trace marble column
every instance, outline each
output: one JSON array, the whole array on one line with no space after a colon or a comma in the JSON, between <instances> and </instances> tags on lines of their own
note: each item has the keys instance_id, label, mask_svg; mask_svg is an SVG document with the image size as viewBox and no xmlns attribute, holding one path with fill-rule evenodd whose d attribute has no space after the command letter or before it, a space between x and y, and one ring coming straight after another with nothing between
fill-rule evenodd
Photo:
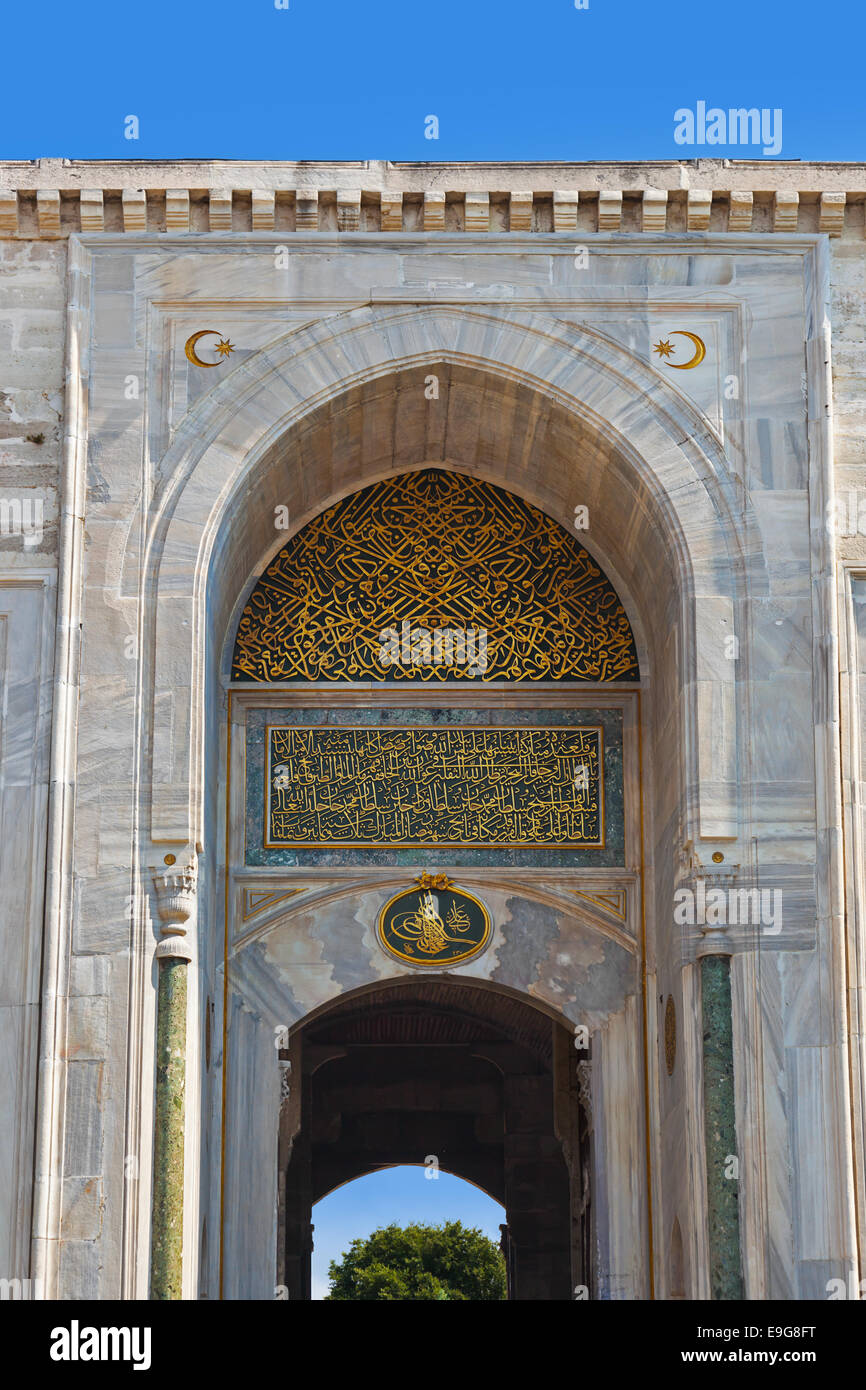
<instances>
[{"instance_id":1,"label":"marble column","mask_svg":"<svg viewBox=\"0 0 866 1390\"><path fill-rule=\"evenodd\" d=\"M730 960L728 955L713 953L700 958L702 1008L704 1117L711 1295L714 1300L742 1300L744 1296L740 1252L737 1142L736 1138Z\"/></svg>"},{"instance_id":2,"label":"marble column","mask_svg":"<svg viewBox=\"0 0 866 1390\"><path fill-rule=\"evenodd\" d=\"M154 1132L150 1299L171 1300L182 1298L183 1254L185 1083L187 1015L187 967L193 955L186 928L194 907L196 880L195 861L179 869L171 867L153 873L162 934L155 953L158 964L158 995L155 1115Z\"/></svg>"}]
</instances>

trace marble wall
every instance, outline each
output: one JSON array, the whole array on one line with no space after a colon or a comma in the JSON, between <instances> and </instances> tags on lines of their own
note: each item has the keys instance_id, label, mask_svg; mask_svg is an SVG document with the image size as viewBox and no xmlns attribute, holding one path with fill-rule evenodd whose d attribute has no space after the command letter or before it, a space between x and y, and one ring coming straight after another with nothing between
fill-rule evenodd
<instances>
[{"instance_id":1,"label":"marble wall","mask_svg":"<svg viewBox=\"0 0 866 1390\"><path fill-rule=\"evenodd\" d=\"M636 853L621 866L632 894L644 867L649 1095L642 1095L642 1000L603 948L617 1005L595 1016L600 1117L633 1103L650 1106L649 1179L626 1130L609 1128L599 1158L634 1170L626 1192L600 1170L608 1296L633 1296L647 1274L647 1205L652 1202L655 1292L665 1296L675 1220L690 1294L708 1297L698 959L708 952L731 955L742 1256L747 1297L817 1297L855 1262L846 1006L860 1007L862 979L847 980L840 947L846 927L862 974L860 869L841 875L842 804L860 807L855 681L841 723L834 693L852 644L839 657L834 557L866 571L866 535L835 535L825 522L835 448L838 489L857 490L863 458L862 380L866 279L861 205L850 205L835 236L662 231L633 238L592 231L586 265L562 233L370 235L358 240L295 230L287 261L264 232L89 234L66 240L0 239L0 488L43 504L41 536L1 535L6 674L0 800L6 825L4 928L5 1127L15 1195L0 1225L10 1277L26 1269L26 1204L35 1204L36 1274L60 1295L141 1296L148 1278L155 986L152 872L170 854L198 859L197 955L190 1000L186 1158L186 1297L218 1293L223 944L242 899L224 892L225 871L242 867L225 839L226 663L239 605L286 535L274 527L274 507L288 505L292 528L363 482L427 463L468 470L518 492L570 527L578 504L590 507L588 544L618 588L634 625L644 678L639 711L644 767L631 783ZM270 996L304 942L319 939L322 991L301 989L300 1014L366 979L346 965L373 912L361 882L339 910L303 906L239 954L230 1021L229 1101L268 1161L275 1089ZM673 923L674 890L713 873L721 884L784 891L782 927ZM239 1186L240 1149L230 1147L225 1167L245 1220L232 1224L223 1253L228 1297L268 1289L272 1206ZM503 887L495 904L504 943L520 898L525 942L548 925L556 942L576 916L537 897ZM213 371L194 368L183 352L187 337L211 325L233 341L236 353ZM708 357L695 371L667 369L652 346L686 329L704 338ZM592 969L578 942L544 996L558 1008ZM48 866L39 1129L33 1127L45 862ZM681 1046L670 1076L663 1057L664 1002L674 998ZM532 991L538 956L510 970L508 986ZM197 1269L206 1213L208 1269ZM61 514L59 584L52 584Z\"/></svg>"},{"instance_id":2,"label":"marble wall","mask_svg":"<svg viewBox=\"0 0 866 1390\"><path fill-rule=\"evenodd\" d=\"M55 587L53 571L32 565L0 573L0 895L0 937L3 965L0 975L0 1168L4 1175L0 1205L0 1264L12 1280L30 1276L30 1228L32 1205L40 1007L40 987L47 816L49 795L49 757ZM79 1017L78 1001L69 1001L73 1032ZM83 1037L78 1038L78 1056L87 1055Z\"/></svg>"}]
</instances>

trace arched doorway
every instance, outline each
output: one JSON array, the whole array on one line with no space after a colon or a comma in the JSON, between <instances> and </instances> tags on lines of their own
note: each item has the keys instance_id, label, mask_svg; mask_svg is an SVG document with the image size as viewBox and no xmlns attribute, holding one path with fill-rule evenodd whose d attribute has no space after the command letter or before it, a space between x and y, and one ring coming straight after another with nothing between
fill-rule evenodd
<instances>
[{"instance_id":1,"label":"arched doorway","mask_svg":"<svg viewBox=\"0 0 866 1390\"><path fill-rule=\"evenodd\" d=\"M328 1000L383 975L371 946L382 895L406 886L406 861L328 868L246 863L245 755L251 710L265 710L276 686L241 687L231 679L236 629L257 578L286 542L274 523L290 501L290 534L354 491L407 470L437 467L487 481L529 501L571 534L578 504L590 507L586 545L626 604L641 665L640 691L623 684L518 683L507 697L488 687L490 711L522 707L532 717L563 707L622 712L625 863L598 872L516 867L462 871L463 887L483 889L498 926L489 951L466 969L545 1000L573 1026L587 1013L592 1040L593 1163L599 1297L645 1297L668 1287L666 1243L652 1234L679 1213L691 1296L707 1297L709 1260L701 1119L699 933L670 929L672 891L713 849L728 852L743 787L740 766L751 726L729 663L718 664L713 635L739 612L741 557L754 542L721 447L701 430L699 416L656 372L603 334L533 313L423 305L366 309L293 333L244 364L243 387L215 387L166 454L165 534L154 557L143 657L154 774L147 803L155 837L198 867L199 991L191 997L190 1066L201 1064L202 1086L189 1090L185 1183L201 1200L191 1206L185 1248L196 1249L206 1218L208 1258L185 1276L210 1297L271 1297L275 1279L276 1129L280 1087L273 1038ZM280 685L278 706L296 711L324 688L336 721L372 700L370 689ZM663 1000L671 992L681 1021L678 1061L666 1078L661 1037ZM410 720L431 693L378 688L381 707ZM312 918L326 910L342 942L363 947L328 961ZM758 1154L763 1120L752 1106L742 1145ZM434 704L448 720L458 692L442 685ZM205 1018L214 1040L205 1057Z\"/></svg>"},{"instance_id":2,"label":"arched doorway","mask_svg":"<svg viewBox=\"0 0 866 1390\"><path fill-rule=\"evenodd\" d=\"M572 1034L548 1013L513 995L456 978L399 982L354 992L294 1029L284 1056L295 1082L281 1107L279 1144L280 1217L278 1279L291 1299L310 1298L311 1208L330 1191L364 1173L398 1164L430 1164L473 1182L506 1208L502 1235L510 1299L571 1299L577 1286L591 1287L592 1274L589 1118L580 1100L580 1064L574 1065Z\"/></svg>"},{"instance_id":3,"label":"arched doorway","mask_svg":"<svg viewBox=\"0 0 866 1390\"><path fill-rule=\"evenodd\" d=\"M310 1207L331 1186L376 1167L446 1153L445 1165L498 1195L507 1208L509 1288L517 1300L640 1290L647 1271L647 1208L641 978L643 885L638 734L640 672L632 626L613 584L572 532L515 494L456 470L427 467L399 473L354 492L315 516L272 556L241 605L231 657L229 703L226 1135L245 1135L225 1149L223 1227L228 1270L244 1271L261 1258L267 1208L252 1210L246 1174L273 1164L282 1222L275 1238L276 1286L295 1299L309 1297ZM591 1222L593 1184L603 1197L597 1229ZM487 1132L473 1111L489 1108Z\"/></svg>"}]
</instances>

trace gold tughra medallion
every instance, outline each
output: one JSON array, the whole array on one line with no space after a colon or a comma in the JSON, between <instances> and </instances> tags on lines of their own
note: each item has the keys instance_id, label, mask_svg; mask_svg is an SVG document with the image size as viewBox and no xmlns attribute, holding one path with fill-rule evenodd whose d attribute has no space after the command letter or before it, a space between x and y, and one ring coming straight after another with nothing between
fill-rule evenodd
<instances>
[{"instance_id":1,"label":"gold tughra medallion","mask_svg":"<svg viewBox=\"0 0 866 1390\"><path fill-rule=\"evenodd\" d=\"M455 887L447 875L423 873L416 880L417 887L396 893L382 908L377 925L377 938L384 951L403 964L422 968L435 967L440 968L463 964L483 951L489 942L492 926L489 914L478 898Z\"/></svg>"}]
</instances>

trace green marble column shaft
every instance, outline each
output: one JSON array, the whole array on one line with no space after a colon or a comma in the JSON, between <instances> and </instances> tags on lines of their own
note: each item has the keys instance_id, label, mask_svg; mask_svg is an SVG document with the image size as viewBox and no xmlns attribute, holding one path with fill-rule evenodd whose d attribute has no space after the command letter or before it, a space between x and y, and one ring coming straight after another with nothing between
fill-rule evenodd
<instances>
[{"instance_id":1,"label":"green marble column shaft","mask_svg":"<svg viewBox=\"0 0 866 1390\"><path fill-rule=\"evenodd\" d=\"M730 957L710 954L700 960L703 1033L704 1123L706 1158L711 1294L713 1300L739 1300L744 1297L741 1268L738 1191L736 1172L737 1150L735 1116Z\"/></svg>"},{"instance_id":2,"label":"green marble column shaft","mask_svg":"<svg viewBox=\"0 0 866 1390\"><path fill-rule=\"evenodd\" d=\"M187 959L162 957L159 961L153 1194L150 1298L157 1300L181 1299L182 1294L184 1191L185 1053L187 1009Z\"/></svg>"}]
</instances>

